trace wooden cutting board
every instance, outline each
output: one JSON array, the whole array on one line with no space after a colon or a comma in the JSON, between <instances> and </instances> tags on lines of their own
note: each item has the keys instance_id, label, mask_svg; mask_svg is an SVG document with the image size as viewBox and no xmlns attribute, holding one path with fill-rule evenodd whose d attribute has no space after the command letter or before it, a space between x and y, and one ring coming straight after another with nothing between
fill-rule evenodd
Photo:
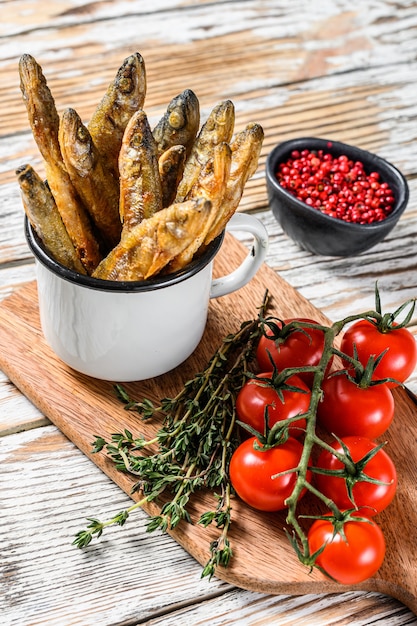
<instances>
[{"instance_id":1,"label":"wooden cutting board","mask_svg":"<svg viewBox=\"0 0 417 626\"><path fill-rule=\"evenodd\" d=\"M97 434L107 438L113 433L127 428L135 434L153 435L158 427L155 423L144 424L134 413L126 412L114 393L113 384L92 379L74 372L56 358L44 341L39 323L36 283L32 282L4 300L0 306L0 366L13 383L77 446L118 485L129 495L133 481L125 474L117 472L103 453L92 455L91 444ZM387 449L396 464L399 475L399 488L394 502L377 518L383 529L388 547L385 561L377 576L353 588L382 592L397 598L417 614L417 451L417 408L403 390L395 390L396 416L387 436ZM254 511L237 500L233 504L233 523L230 537L234 556L228 568L218 568L217 577L242 588L264 593L285 594L300 594L344 591L349 588L329 581L317 571L311 572L299 563L283 532L285 513L264 514ZM211 302L207 326L203 339L195 352L183 365L166 375L147 381L124 385L135 399L147 397L156 402L163 397L173 397L183 383L201 369L226 334L238 329L242 321L255 318L267 287L273 296L275 313L283 318L300 315L326 323L326 318L265 264L247 287ZM216 530L195 525L182 524L170 534L199 562L204 565L209 557L209 544L217 535ZM215 262L214 275L224 275L237 265L248 251L229 233ZM192 517L197 520L201 512L213 509L211 494L198 494L193 502ZM151 515L159 513L157 506L153 503L143 508ZM127 523L134 524L134 515ZM86 511L87 518L93 511ZM109 517L116 512L109 510Z\"/></svg>"}]
</instances>

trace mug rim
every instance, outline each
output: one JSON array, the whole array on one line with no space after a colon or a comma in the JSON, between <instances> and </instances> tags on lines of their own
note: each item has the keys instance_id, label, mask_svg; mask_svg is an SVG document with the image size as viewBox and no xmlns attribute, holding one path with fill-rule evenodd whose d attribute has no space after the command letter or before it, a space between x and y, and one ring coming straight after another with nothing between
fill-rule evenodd
<instances>
[{"instance_id":1,"label":"mug rim","mask_svg":"<svg viewBox=\"0 0 417 626\"><path fill-rule=\"evenodd\" d=\"M186 267L171 274L161 275L138 281L121 281L101 279L79 273L60 264L49 254L34 230L26 214L24 220L24 228L26 240L36 260L58 277L83 287L106 292L139 292L152 291L170 286L181 282L196 274L209 264L214 258L221 246L225 235L224 231L213 240L201 256L192 260Z\"/></svg>"}]
</instances>

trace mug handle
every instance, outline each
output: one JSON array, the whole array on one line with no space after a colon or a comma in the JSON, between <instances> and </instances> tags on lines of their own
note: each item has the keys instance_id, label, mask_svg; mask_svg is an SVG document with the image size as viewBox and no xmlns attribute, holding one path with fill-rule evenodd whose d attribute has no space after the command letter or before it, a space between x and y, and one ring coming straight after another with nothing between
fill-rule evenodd
<instances>
[{"instance_id":1,"label":"mug handle","mask_svg":"<svg viewBox=\"0 0 417 626\"><path fill-rule=\"evenodd\" d=\"M226 227L226 231L242 231L251 233L254 239L253 246L246 257L238 268L225 276L213 280L210 292L210 298L216 298L233 292L239 289L248 283L256 273L265 259L268 246L268 235L265 227L260 220L252 215L239 212L236 212L230 219Z\"/></svg>"}]
</instances>

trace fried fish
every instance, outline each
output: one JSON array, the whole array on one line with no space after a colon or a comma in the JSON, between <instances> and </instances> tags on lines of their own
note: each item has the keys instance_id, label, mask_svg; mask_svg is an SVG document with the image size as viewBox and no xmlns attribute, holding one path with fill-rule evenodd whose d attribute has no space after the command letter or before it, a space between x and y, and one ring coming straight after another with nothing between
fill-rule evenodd
<instances>
[{"instance_id":1,"label":"fried fish","mask_svg":"<svg viewBox=\"0 0 417 626\"><path fill-rule=\"evenodd\" d=\"M190 152L198 131L200 122L200 110L198 98L192 90L187 89L171 100L164 115L153 130L153 134L156 142L159 156L169 148L175 145L181 145L185 146L187 157Z\"/></svg>"},{"instance_id":2,"label":"fried fish","mask_svg":"<svg viewBox=\"0 0 417 626\"><path fill-rule=\"evenodd\" d=\"M124 280L129 281L146 279L158 273L176 256L190 244L200 231L205 221L209 218L212 207L210 201L201 198L182 203L174 204L145 219L123 236L120 242L99 265L93 273L93 277L110 280Z\"/></svg>"},{"instance_id":3,"label":"fried fish","mask_svg":"<svg viewBox=\"0 0 417 626\"><path fill-rule=\"evenodd\" d=\"M179 145L174 145L161 154L158 160L158 167L160 176L162 192L162 203L163 209L174 202L179 182L182 178L184 170L186 154L186 150L185 146Z\"/></svg>"},{"instance_id":4,"label":"fried fish","mask_svg":"<svg viewBox=\"0 0 417 626\"><path fill-rule=\"evenodd\" d=\"M23 206L30 223L47 250L56 261L66 267L82 274L86 272L77 255L75 249L63 223L52 194L47 185L40 177L30 164L26 164L15 170L20 188Z\"/></svg>"},{"instance_id":5,"label":"fried fish","mask_svg":"<svg viewBox=\"0 0 417 626\"><path fill-rule=\"evenodd\" d=\"M61 162L62 160L58 139L59 117L52 94L49 88L41 67L34 58L30 54L25 54L20 57L19 64L20 87L27 112L33 136L41 154L45 161L52 161Z\"/></svg>"},{"instance_id":6,"label":"fried fish","mask_svg":"<svg viewBox=\"0 0 417 626\"><path fill-rule=\"evenodd\" d=\"M213 156L213 150L216 145L223 142L230 142L234 130L235 112L233 103L228 99L216 105L211 112L208 118L201 128L193 144L190 155L187 159L184 170L184 174L177 191L176 202L180 202L184 200L199 176L200 171L204 166Z\"/></svg>"},{"instance_id":7,"label":"fried fish","mask_svg":"<svg viewBox=\"0 0 417 626\"><path fill-rule=\"evenodd\" d=\"M119 213L119 183L107 168L93 142L91 135L78 114L74 109L68 108L62 114L59 132L59 141L65 165L72 182L83 201L102 239L106 253L119 242L121 233L121 223Z\"/></svg>"},{"instance_id":8,"label":"fried fish","mask_svg":"<svg viewBox=\"0 0 417 626\"><path fill-rule=\"evenodd\" d=\"M118 159L124 132L131 117L137 110L143 107L146 94L146 73L144 60L140 54L136 52L125 59L92 116L88 124L88 129L98 150L116 177L118 177Z\"/></svg>"},{"instance_id":9,"label":"fried fish","mask_svg":"<svg viewBox=\"0 0 417 626\"><path fill-rule=\"evenodd\" d=\"M231 144L231 166L225 192L221 204L221 210L217 213L216 217L207 234L204 243L206 245L220 234L224 229L230 218L238 207L247 181L256 171L264 137L264 132L262 126L256 123L252 123L239 133Z\"/></svg>"},{"instance_id":10,"label":"fried fish","mask_svg":"<svg viewBox=\"0 0 417 626\"><path fill-rule=\"evenodd\" d=\"M54 100L40 66L31 55L26 54L21 57L19 64L20 85L33 135L40 151L45 161L45 167L48 183L65 226L80 259L88 274L94 269L101 259L98 242L94 234L89 216L73 185L65 167L59 143L59 116L56 109Z\"/></svg>"},{"instance_id":11,"label":"fried fish","mask_svg":"<svg viewBox=\"0 0 417 626\"><path fill-rule=\"evenodd\" d=\"M119 158L120 180L120 203L119 207L120 217L123 224L123 233L129 231L144 219L148 218L158 211L162 209L162 188L160 179L156 144L150 128L147 116L143 110L139 110L130 119L123 137Z\"/></svg>"},{"instance_id":12,"label":"fried fish","mask_svg":"<svg viewBox=\"0 0 417 626\"><path fill-rule=\"evenodd\" d=\"M217 216L222 210L222 205L227 186L231 165L232 150L227 142L222 142L214 147L213 155L201 170L196 182L187 195L187 200L203 198L210 200L212 207L210 218L206 220L201 230L189 245L178 255L170 262L168 270L170 272L176 271L186 266L192 259L205 240Z\"/></svg>"},{"instance_id":13,"label":"fried fish","mask_svg":"<svg viewBox=\"0 0 417 626\"><path fill-rule=\"evenodd\" d=\"M172 272L184 267L223 231L228 221L238 206L246 183L256 170L264 136L260 124L250 124L234 138L235 109L231 100L224 100L214 107L200 130L200 104L194 92L188 88L171 100L164 115L152 131L143 108L146 92L146 75L144 61L138 52L124 60L87 126L71 107L63 112L61 122L41 67L31 55L23 55L19 62L20 84L34 138L44 159L47 178L47 184L27 165L17 171L25 210L36 231L51 251L63 264L99 278L114 280L143 280L161 271Z\"/></svg>"}]
</instances>

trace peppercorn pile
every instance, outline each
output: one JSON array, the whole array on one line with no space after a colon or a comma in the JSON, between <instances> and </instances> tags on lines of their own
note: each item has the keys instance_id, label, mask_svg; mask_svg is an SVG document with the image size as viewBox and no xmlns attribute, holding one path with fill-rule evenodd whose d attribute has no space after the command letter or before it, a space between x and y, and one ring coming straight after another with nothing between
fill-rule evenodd
<instances>
[{"instance_id":1,"label":"peppercorn pile","mask_svg":"<svg viewBox=\"0 0 417 626\"><path fill-rule=\"evenodd\" d=\"M344 221L362 224L368 224L384 220L391 213L395 200L394 195L388 183L382 181L378 172L366 173L362 162L349 159L346 155L335 156L323 150L311 151L306 149L301 151L294 150L288 159L279 165L276 175L279 184L298 199L325 214Z\"/></svg>"}]
</instances>

